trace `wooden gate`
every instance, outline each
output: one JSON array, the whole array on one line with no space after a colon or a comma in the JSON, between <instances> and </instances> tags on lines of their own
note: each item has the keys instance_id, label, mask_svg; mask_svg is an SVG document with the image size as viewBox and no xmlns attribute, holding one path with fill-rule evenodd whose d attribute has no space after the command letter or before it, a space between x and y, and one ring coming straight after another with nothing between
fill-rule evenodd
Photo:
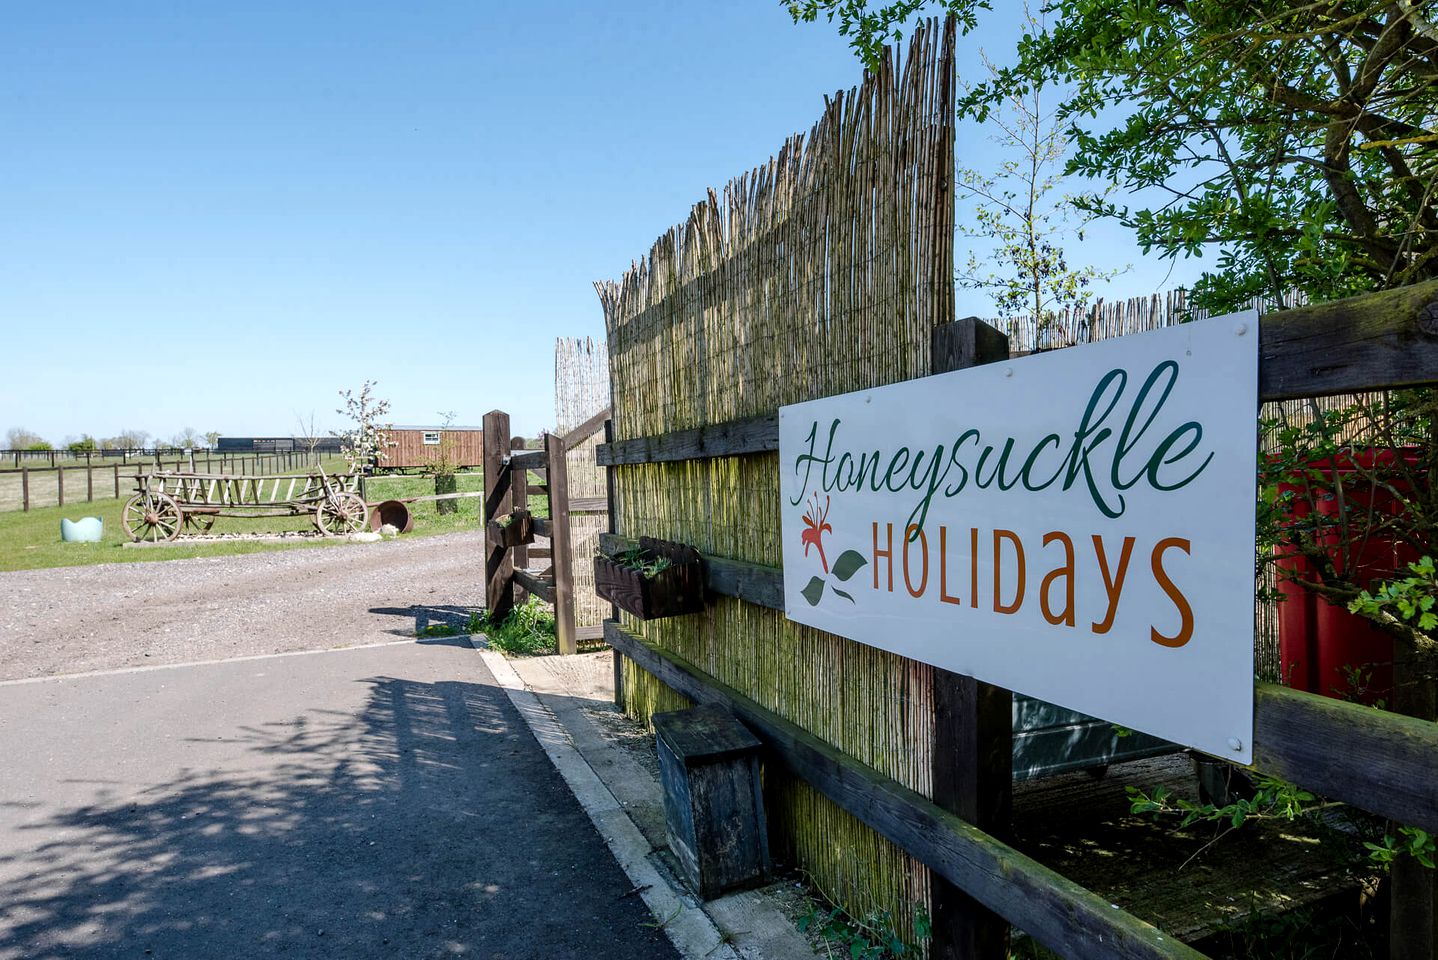
<instances>
[{"instance_id":1,"label":"wooden gate","mask_svg":"<svg viewBox=\"0 0 1438 960\"><path fill-rule=\"evenodd\" d=\"M526 449L525 439L511 436L509 414L496 410L484 416L484 495L483 520L485 531L486 610L491 618L502 618L528 593L554 606L559 653L576 653L580 641L602 639L603 626L582 628L576 626L574 560L570 521L575 514L608 514L609 497L570 498L566 453L602 431L610 418L607 408L564 435L544 434L537 449ZM533 517L534 534L549 540L549 547L506 546L496 521L519 510L529 510L531 495L547 497L548 517ZM548 568L531 567L531 561L549 559Z\"/></svg>"}]
</instances>

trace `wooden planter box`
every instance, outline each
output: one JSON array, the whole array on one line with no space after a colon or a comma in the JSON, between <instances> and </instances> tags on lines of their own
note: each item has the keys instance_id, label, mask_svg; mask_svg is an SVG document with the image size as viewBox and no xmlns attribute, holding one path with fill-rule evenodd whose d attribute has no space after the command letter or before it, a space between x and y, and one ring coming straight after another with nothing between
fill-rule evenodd
<instances>
[{"instance_id":1,"label":"wooden planter box","mask_svg":"<svg viewBox=\"0 0 1438 960\"><path fill-rule=\"evenodd\" d=\"M690 546L642 537L638 543L648 559L668 558L672 563L669 567L650 577L601 555L595 558L595 590L598 595L642 620L649 620L699 612L705 608L704 581L702 563L698 553Z\"/></svg>"},{"instance_id":2,"label":"wooden planter box","mask_svg":"<svg viewBox=\"0 0 1438 960\"><path fill-rule=\"evenodd\" d=\"M511 522L502 526L497 519L488 521L487 528L489 534L494 543L503 548L511 548L531 544L535 538L532 514L526 509L517 509L510 514Z\"/></svg>"}]
</instances>

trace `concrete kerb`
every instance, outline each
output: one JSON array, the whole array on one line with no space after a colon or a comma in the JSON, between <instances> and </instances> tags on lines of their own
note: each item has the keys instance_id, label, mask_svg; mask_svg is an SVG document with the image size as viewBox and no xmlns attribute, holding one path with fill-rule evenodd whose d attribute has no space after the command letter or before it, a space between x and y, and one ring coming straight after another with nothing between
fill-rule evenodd
<instances>
[{"instance_id":1,"label":"concrete kerb","mask_svg":"<svg viewBox=\"0 0 1438 960\"><path fill-rule=\"evenodd\" d=\"M585 811L634 886L631 892L641 896L679 953L689 960L741 960L703 908L690 896L675 889L670 879L649 859L654 849L577 749L554 715L527 687L504 656L488 649L483 634L468 637Z\"/></svg>"}]
</instances>

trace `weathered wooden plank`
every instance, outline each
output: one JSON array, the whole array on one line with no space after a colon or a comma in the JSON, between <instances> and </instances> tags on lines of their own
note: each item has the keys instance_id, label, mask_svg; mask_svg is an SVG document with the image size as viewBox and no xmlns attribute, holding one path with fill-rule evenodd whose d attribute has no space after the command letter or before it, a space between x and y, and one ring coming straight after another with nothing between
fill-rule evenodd
<instances>
[{"instance_id":1,"label":"weathered wooden plank","mask_svg":"<svg viewBox=\"0 0 1438 960\"><path fill-rule=\"evenodd\" d=\"M934 737L932 752L932 802L1001 841L1010 838L1012 809L1013 703L1011 691L936 666L933 671ZM946 879L935 877L931 889L931 960L1004 960L1008 955L1008 927L1004 920ZM935 327L931 341L931 370L936 374L1007 360L1010 343L1005 333L971 316Z\"/></svg>"},{"instance_id":2,"label":"weathered wooden plank","mask_svg":"<svg viewBox=\"0 0 1438 960\"><path fill-rule=\"evenodd\" d=\"M1256 688L1255 713L1254 768L1290 780L1311 790L1405 824L1438 832L1438 724L1261 682Z\"/></svg>"},{"instance_id":3,"label":"weathered wooden plank","mask_svg":"<svg viewBox=\"0 0 1438 960\"><path fill-rule=\"evenodd\" d=\"M511 475L512 492L512 509L528 511L529 495L526 475L521 471ZM527 544L513 546L510 562L517 569L524 569L530 567L530 558ZM520 437L510 437L510 451L523 450L525 441ZM516 605L526 603L527 596L521 593L515 596Z\"/></svg>"},{"instance_id":4,"label":"weathered wooden plank","mask_svg":"<svg viewBox=\"0 0 1438 960\"><path fill-rule=\"evenodd\" d=\"M608 407L588 419L563 436L563 443L566 450L571 449L602 430L605 422L611 418L611 411Z\"/></svg>"},{"instance_id":5,"label":"weathered wooden plank","mask_svg":"<svg viewBox=\"0 0 1438 960\"><path fill-rule=\"evenodd\" d=\"M1438 279L1400 288L1269 314L1259 324L1259 391L1262 401L1375 390L1438 381Z\"/></svg>"},{"instance_id":6,"label":"weathered wooden plank","mask_svg":"<svg viewBox=\"0 0 1438 960\"><path fill-rule=\"evenodd\" d=\"M608 511L608 497L571 498L569 505L571 513L599 513Z\"/></svg>"},{"instance_id":7,"label":"weathered wooden plank","mask_svg":"<svg viewBox=\"0 0 1438 960\"><path fill-rule=\"evenodd\" d=\"M715 594L739 598L758 605L782 611L784 607L782 569L709 555L701 554L704 564L706 589ZM638 541L614 534L600 533L600 550L610 554L621 552L636 545Z\"/></svg>"},{"instance_id":8,"label":"weathered wooden plank","mask_svg":"<svg viewBox=\"0 0 1438 960\"><path fill-rule=\"evenodd\" d=\"M1438 930L1434 927L1438 916L1438 888L1435 884L1435 871L1409 855L1396 857L1390 868L1389 913L1390 946L1388 960L1435 960L1438 956ZM1391 710L1403 715L1431 722L1438 718L1438 705L1431 666L1422 655L1408 650L1394 656Z\"/></svg>"},{"instance_id":9,"label":"weathered wooden plank","mask_svg":"<svg viewBox=\"0 0 1438 960\"><path fill-rule=\"evenodd\" d=\"M603 466L639 463L676 461L772 451L778 449L778 417L777 413L721 423L649 437L644 437L607 443L597 447L597 463Z\"/></svg>"},{"instance_id":10,"label":"weathered wooden plank","mask_svg":"<svg viewBox=\"0 0 1438 960\"><path fill-rule=\"evenodd\" d=\"M913 791L867 767L703 673L671 653L652 647L608 620L605 635L611 645L672 688L697 703L717 703L730 709L764 742L772 758L821 791L836 804L914 856L939 875L1062 956L1082 960L1202 960L1203 955L960 819Z\"/></svg>"},{"instance_id":11,"label":"weathered wooden plank","mask_svg":"<svg viewBox=\"0 0 1438 960\"><path fill-rule=\"evenodd\" d=\"M602 625L595 625L591 626L578 626L575 631L576 639L580 641L587 641L602 640L604 637L604 629Z\"/></svg>"},{"instance_id":12,"label":"weathered wooden plank","mask_svg":"<svg viewBox=\"0 0 1438 960\"><path fill-rule=\"evenodd\" d=\"M523 569L515 569L512 575L513 581L527 591L537 596L546 603L554 604L555 600L555 586L539 575Z\"/></svg>"},{"instance_id":13,"label":"weathered wooden plank","mask_svg":"<svg viewBox=\"0 0 1438 960\"><path fill-rule=\"evenodd\" d=\"M485 414L483 421L484 484L483 517L485 531L486 610L491 617L502 618L513 608L514 601L512 557L509 550L503 546L491 528L490 521L512 511L512 472L505 460L509 453L510 425L508 414L496 410Z\"/></svg>"},{"instance_id":14,"label":"weathered wooden plank","mask_svg":"<svg viewBox=\"0 0 1438 960\"><path fill-rule=\"evenodd\" d=\"M535 450L512 454L509 465L513 471L542 469L548 466L547 454L545 450Z\"/></svg>"},{"instance_id":15,"label":"weathered wooden plank","mask_svg":"<svg viewBox=\"0 0 1438 960\"><path fill-rule=\"evenodd\" d=\"M553 602L555 607L556 631L558 650L561 655L576 653L575 623L576 619L573 595L572 551L569 509L566 451L562 437L550 434L545 436L545 453L549 465L550 513L551 572L554 580Z\"/></svg>"},{"instance_id":16,"label":"weathered wooden plank","mask_svg":"<svg viewBox=\"0 0 1438 960\"><path fill-rule=\"evenodd\" d=\"M608 510L606 533L601 535L601 550L603 550L603 538L606 534L612 538L617 534L617 516L618 500L616 490L616 471L606 468L605 475ZM612 649L612 667L614 698L615 705L621 712L626 710L626 704L624 678L624 657L621 651ZM604 443L612 443L614 439L614 425L612 418L604 424ZM611 619L618 621L620 614L618 605L611 604Z\"/></svg>"}]
</instances>

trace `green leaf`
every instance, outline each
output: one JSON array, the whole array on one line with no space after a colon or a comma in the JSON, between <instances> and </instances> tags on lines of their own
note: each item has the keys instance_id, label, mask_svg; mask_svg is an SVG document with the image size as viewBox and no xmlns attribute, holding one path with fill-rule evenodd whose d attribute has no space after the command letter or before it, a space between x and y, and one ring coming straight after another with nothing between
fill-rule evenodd
<instances>
[{"instance_id":1,"label":"green leaf","mask_svg":"<svg viewBox=\"0 0 1438 960\"><path fill-rule=\"evenodd\" d=\"M853 550L845 550L837 559L832 568L832 574L841 581L847 581L868 562L861 554Z\"/></svg>"},{"instance_id":2,"label":"green leaf","mask_svg":"<svg viewBox=\"0 0 1438 960\"><path fill-rule=\"evenodd\" d=\"M852 595L841 589L831 587L833 593L848 600L849 602L854 603L854 599Z\"/></svg>"},{"instance_id":3,"label":"green leaf","mask_svg":"<svg viewBox=\"0 0 1438 960\"><path fill-rule=\"evenodd\" d=\"M824 581L819 577L815 575L801 592L804 597L812 607L817 605L822 596L825 585Z\"/></svg>"}]
</instances>

